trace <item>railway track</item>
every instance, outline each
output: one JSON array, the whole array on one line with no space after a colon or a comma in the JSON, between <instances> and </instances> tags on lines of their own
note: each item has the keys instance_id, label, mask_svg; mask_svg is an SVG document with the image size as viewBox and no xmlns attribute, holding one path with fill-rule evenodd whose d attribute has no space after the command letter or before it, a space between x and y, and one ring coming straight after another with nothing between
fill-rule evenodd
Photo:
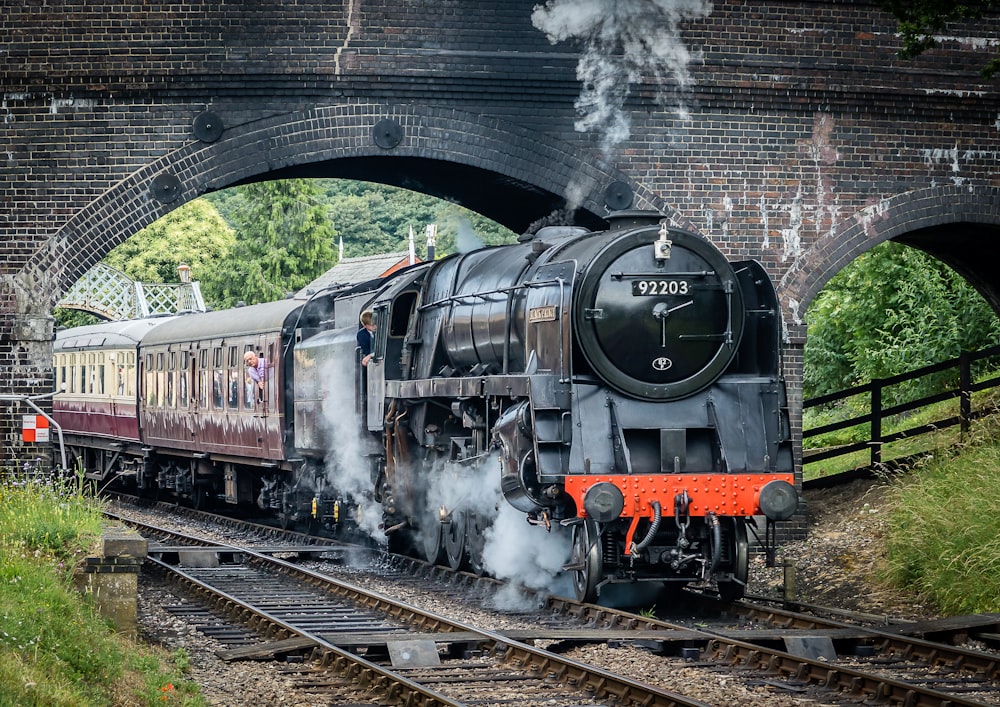
<instances>
[{"instance_id":1,"label":"railway track","mask_svg":"<svg viewBox=\"0 0 1000 707\"><path fill-rule=\"evenodd\" d=\"M497 691L506 686L510 695L497 703L519 700L521 704L606 705L680 705L701 706L705 703L575 661L492 632L466 625L387 597L320 575L270 555L243 548L221 547L217 552L233 558L234 564L206 561L208 547L203 543L190 553L173 545L167 552L197 557L190 562L201 566L175 566L151 557L150 564L218 614L241 625L252 627L267 646L246 647L252 642L247 633L235 634L243 645L243 654L308 652L315 677L348 679L364 691L377 691L388 700L409 705L459 705L497 699ZM139 526L143 533L183 541L183 536L150 526ZM459 660L441 661L442 652ZM388 661L376 650L384 646Z\"/></svg>"},{"instance_id":2,"label":"railway track","mask_svg":"<svg viewBox=\"0 0 1000 707\"><path fill-rule=\"evenodd\" d=\"M649 675L674 670L680 666L732 676L788 694L820 694L825 704L855 704L872 700L904 705L976 705L1000 703L995 654L942 644L943 633L931 641L913 634L914 626L886 628L832 621L750 602L731 607L742 615L735 627L725 618L712 627L694 627L554 597L539 598L539 616L533 628L486 632L436 615L433 619L417 614L407 618L377 593L366 599L354 589L333 589L328 569L320 574L297 565L314 563L305 557L339 557L344 548L324 539L304 544L302 536L292 536L286 541L258 551L228 548L209 551L225 558L218 568L183 568L188 591L199 593L205 577L231 574L221 606L234 606L235 588L266 587L259 602L264 614L275 613L275 597L295 611L305 604L296 589L275 587L272 579L245 574L276 553L294 557L297 563L281 562L282 581L299 573L313 592L317 582L355 608L339 609L320 606L307 614L322 627L307 623L303 630L283 626L286 617L252 640L231 627L229 659L301 656L302 680L330 681L339 690L347 683L390 686L394 680L364 665L347 669L348 656L357 656L383 669L392 668L392 652L408 641L443 660L443 665L398 667L390 671L408 680L432 682L443 675L453 690L467 679L473 695L515 680L523 691L529 678L538 681L537 694L553 696L564 704L602 704L702 704L665 689L639 699L638 688L605 666L589 677L579 660L558 668L552 651L533 652L538 644L557 648L560 660L585 645L640 646L651 655ZM479 582L494 582L399 558L394 574L396 581L433 583L436 590L483 599ZM179 558L181 538L162 538L157 554ZM227 620L253 625L258 635L261 619L242 608ZM349 628L334 628L339 610L358 624ZM991 633L987 618L981 618L978 626L963 629ZM567 688L566 680L573 684L569 693L556 693L554 684ZM375 618L359 615L357 606L377 613ZM480 703L482 695L456 698ZM264 531L277 538L281 531ZM964 627L955 621L955 634Z\"/></svg>"}]
</instances>

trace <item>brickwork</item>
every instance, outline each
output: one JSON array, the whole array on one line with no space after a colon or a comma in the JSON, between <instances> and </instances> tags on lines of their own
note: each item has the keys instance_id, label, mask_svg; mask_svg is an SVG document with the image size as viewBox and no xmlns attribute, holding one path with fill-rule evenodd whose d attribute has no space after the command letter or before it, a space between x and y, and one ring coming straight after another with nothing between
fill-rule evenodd
<instances>
[{"instance_id":1,"label":"brickwork","mask_svg":"<svg viewBox=\"0 0 1000 707\"><path fill-rule=\"evenodd\" d=\"M605 212L605 190L616 181L630 185L637 207L662 209L674 222L711 238L733 257L760 259L778 284L783 306L793 419L798 428L805 309L824 283L851 259L885 239L919 236L921 245L940 243L938 255L972 274L993 303L1000 303L984 245L1000 223L1000 175L996 172L1000 105L995 84L982 82L976 72L1000 40L1000 23L961 27L937 50L913 62L900 61L894 22L865 1L803 0L765 4L719 0L708 17L684 24L685 47L693 53L690 87L656 83L648 70L623 106L631 124L627 140L603 152L600 133L575 131L578 44L551 41L531 24L535 0L441 0L400 3L387 0L218 2L118 3L82 0L68 5L6 2L0 26L0 251L0 367L5 393L38 394L50 391L51 306L83 272L135 232L189 199L236 182L278 176L339 176L387 181L450 196L517 230L572 199L581 222L592 223ZM17 405L0 410L4 457L21 455ZM209 113L222 123L221 136L198 134L197 125ZM376 124L399 129L393 140L379 142ZM953 239L954 230L971 226L978 238Z\"/></svg>"}]
</instances>

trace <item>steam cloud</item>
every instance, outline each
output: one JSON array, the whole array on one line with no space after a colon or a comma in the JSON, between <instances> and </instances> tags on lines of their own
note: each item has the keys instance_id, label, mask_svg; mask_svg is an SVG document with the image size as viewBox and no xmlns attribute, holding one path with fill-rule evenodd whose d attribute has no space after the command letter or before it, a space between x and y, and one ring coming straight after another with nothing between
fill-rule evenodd
<instances>
[{"instance_id":1,"label":"steam cloud","mask_svg":"<svg viewBox=\"0 0 1000 707\"><path fill-rule=\"evenodd\" d=\"M556 524L549 533L544 528L528 524L523 513L510 506L502 497L500 486L500 472L496 456L489 453L479 466L438 463L424 465L418 475L424 487L427 508L434 517L438 508L476 513L486 524L493 523L484 533L483 565L488 573L510 583L492 599L496 607L508 610L528 610L534 608L522 589L543 590L557 594L569 595L569 580L561 574L561 568L570 558L571 534ZM328 442L326 465L326 482L341 494L360 504L359 528L382 545L386 543L382 522L382 505L374 501L370 471L365 461L371 441L363 438L353 411L354 399L341 392L354 390L353 366L332 366L324 375L323 413ZM474 238L470 228L466 230Z\"/></svg>"},{"instance_id":2,"label":"steam cloud","mask_svg":"<svg viewBox=\"0 0 1000 707\"><path fill-rule=\"evenodd\" d=\"M458 252L464 254L484 247L482 240L477 236L471 223L468 219L463 217L458 219L457 225L456 242L456 248Z\"/></svg>"},{"instance_id":3,"label":"steam cloud","mask_svg":"<svg viewBox=\"0 0 1000 707\"><path fill-rule=\"evenodd\" d=\"M545 34L552 44L574 38L582 44L582 54L577 66L577 77L584 84L575 106L580 117L574 126L578 133L596 129L602 133L601 146L606 158L615 147L630 136L630 121L623 108L633 86L647 73L658 87L657 101L665 102L666 80L672 76L678 87L685 88L692 82L687 68L692 57L681 40L680 23L709 16L713 5L706 0L549 0L544 6L536 6L532 14L532 24Z\"/></svg>"},{"instance_id":4,"label":"steam cloud","mask_svg":"<svg viewBox=\"0 0 1000 707\"><path fill-rule=\"evenodd\" d=\"M353 412L354 402L353 397L342 395L341 391L350 391L354 389L353 366L344 365L330 368L323 380L323 414L330 443L326 463L326 479L333 488L360 504L359 524L362 530L381 544L386 544L386 539L380 525L382 521L382 506L374 500L369 468L365 462L367 450L361 435L357 419Z\"/></svg>"}]
</instances>

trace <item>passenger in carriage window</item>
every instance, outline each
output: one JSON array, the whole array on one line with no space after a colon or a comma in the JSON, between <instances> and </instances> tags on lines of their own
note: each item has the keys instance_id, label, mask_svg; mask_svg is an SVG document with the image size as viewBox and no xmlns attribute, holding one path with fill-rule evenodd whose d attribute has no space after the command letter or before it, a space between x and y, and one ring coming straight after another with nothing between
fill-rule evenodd
<instances>
[{"instance_id":1,"label":"passenger in carriage window","mask_svg":"<svg viewBox=\"0 0 1000 707\"><path fill-rule=\"evenodd\" d=\"M258 402L263 402L265 387L269 372L269 364L267 360L253 351L247 351L244 355L244 361L247 368L247 373L256 385Z\"/></svg>"}]
</instances>

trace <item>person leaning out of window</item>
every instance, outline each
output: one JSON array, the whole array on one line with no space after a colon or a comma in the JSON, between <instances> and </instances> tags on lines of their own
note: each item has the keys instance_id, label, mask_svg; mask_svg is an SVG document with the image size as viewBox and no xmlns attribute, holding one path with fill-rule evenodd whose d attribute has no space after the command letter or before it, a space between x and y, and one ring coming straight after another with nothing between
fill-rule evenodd
<instances>
[{"instance_id":1,"label":"person leaning out of window","mask_svg":"<svg viewBox=\"0 0 1000 707\"><path fill-rule=\"evenodd\" d=\"M256 386L258 402L263 402L264 396L265 384L267 380L269 369L268 361L262 356L258 356L254 351L247 351L244 355L244 361L247 368L247 374Z\"/></svg>"},{"instance_id":2,"label":"person leaning out of window","mask_svg":"<svg viewBox=\"0 0 1000 707\"><path fill-rule=\"evenodd\" d=\"M376 326L374 322L373 313L371 310L365 310L360 316L361 326L357 333L357 344L361 351L361 362L366 368L372 356Z\"/></svg>"}]
</instances>

